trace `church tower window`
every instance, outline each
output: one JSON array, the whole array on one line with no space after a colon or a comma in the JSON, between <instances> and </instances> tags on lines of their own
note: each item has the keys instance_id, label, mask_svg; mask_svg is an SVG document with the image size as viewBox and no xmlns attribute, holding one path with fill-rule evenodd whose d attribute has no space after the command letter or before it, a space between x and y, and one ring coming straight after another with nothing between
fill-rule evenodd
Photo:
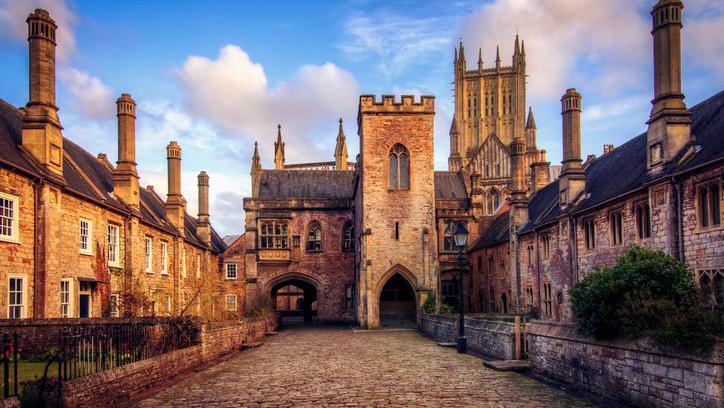
<instances>
[{"instance_id":1,"label":"church tower window","mask_svg":"<svg viewBox=\"0 0 724 408\"><path fill-rule=\"evenodd\" d=\"M319 252L322 250L321 243L321 225L315 221L311 223L308 232L307 251L312 252Z\"/></svg>"},{"instance_id":2,"label":"church tower window","mask_svg":"<svg viewBox=\"0 0 724 408\"><path fill-rule=\"evenodd\" d=\"M389 155L389 190L409 190L410 181L409 154L406 148L400 144L396 144L392 149Z\"/></svg>"}]
</instances>

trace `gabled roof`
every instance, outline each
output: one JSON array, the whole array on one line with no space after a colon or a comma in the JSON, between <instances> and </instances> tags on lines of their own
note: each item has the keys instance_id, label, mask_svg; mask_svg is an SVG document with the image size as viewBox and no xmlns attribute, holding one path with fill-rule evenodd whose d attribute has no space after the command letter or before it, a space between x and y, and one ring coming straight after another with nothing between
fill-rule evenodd
<instances>
[{"instance_id":1,"label":"gabled roof","mask_svg":"<svg viewBox=\"0 0 724 408\"><path fill-rule=\"evenodd\" d=\"M351 199L354 194L354 172L341 170L262 170L260 181L259 198L270 199L307 199L311 198L342 199Z\"/></svg>"},{"instance_id":2,"label":"gabled roof","mask_svg":"<svg viewBox=\"0 0 724 408\"><path fill-rule=\"evenodd\" d=\"M509 218L510 212L506 211L496 217L492 223L484 232L478 240L470 247L469 251L473 251L485 247L493 246L509 240Z\"/></svg>"},{"instance_id":3,"label":"gabled roof","mask_svg":"<svg viewBox=\"0 0 724 408\"><path fill-rule=\"evenodd\" d=\"M466 200L468 197L464 182L462 172L438 171L434 171L434 181L435 199L451 199Z\"/></svg>"},{"instance_id":4,"label":"gabled roof","mask_svg":"<svg viewBox=\"0 0 724 408\"><path fill-rule=\"evenodd\" d=\"M227 235L222 238L222 239L226 245L228 247L232 245L237 239L243 235Z\"/></svg>"},{"instance_id":5,"label":"gabled roof","mask_svg":"<svg viewBox=\"0 0 724 408\"><path fill-rule=\"evenodd\" d=\"M70 192L98 202L123 213L128 213L131 209L113 195L113 172L98 159L67 138L63 138L63 177L66 183L65 188ZM22 150L22 132L20 111L0 98L0 163L10 166L37 177L47 176L46 171ZM140 212L142 221L148 224L172 234L178 232L166 217L164 202L158 195L140 187L140 197L141 205ZM205 246L195 233L196 220L186 213L186 240L194 245ZM225 244L212 227L212 250L220 254L225 248Z\"/></svg>"}]
</instances>

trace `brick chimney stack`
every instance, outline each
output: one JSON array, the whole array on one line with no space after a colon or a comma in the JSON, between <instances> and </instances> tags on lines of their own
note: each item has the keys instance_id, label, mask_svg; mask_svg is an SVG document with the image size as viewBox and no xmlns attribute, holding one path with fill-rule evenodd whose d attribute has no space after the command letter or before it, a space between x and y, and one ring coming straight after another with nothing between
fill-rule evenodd
<instances>
[{"instance_id":1,"label":"brick chimney stack","mask_svg":"<svg viewBox=\"0 0 724 408\"><path fill-rule=\"evenodd\" d=\"M171 141L167 147L168 183L168 189L166 205L166 210L167 216L183 236L184 228L185 200L181 194L180 186L181 184L181 173L180 169L181 161L181 149L176 141Z\"/></svg>"},{"instance_id":2,"label":"brick chimney stack","mask_svg":"<svg viewBox=\"0 0 724 408\"><path fill-rule=\"evenodd\" d=\"M209 218L209 176L205 171L201 171L198 175L198 212L196 234L209 246L211 242L211 228Z\"/></svg>"},{"instance_id":3,"label":"brick chimney stack","mask_svg":"<svg viewBox=\"0 0 724 408\"><path fill-rule=\"evenodd\" d=\"M538 154L535 161L531 164L531 168L533 191L537 192L550 183L550 162L547 161L546 154L546 150L541 150Z\"/></svg>"},{"instance_id":4,"label":"brick chimney stack","mask_svg":"<svg viewBox=\"0 0 724 408\"><path fill-rule=\"evenodd\" d=\"M581 107L581 95L577 92L575 88L569 88L561 99L562 106L563 154L562 169L559 182L560 204L563 207L571 203L585 187L585 174L582 166L581 153L581 133L580 129Z\"/></svg>"},{"instance_id":5,"label":"brick chimney stack","mask_svg":"<svg viewBox=\"0 0 724 408\"><path fill-rule=\"evenodd\" d=\"M524 139L520 137L516 137L510 145L511 151L512 194L511 195L511 218L512 224L519 226L526 222L528 217L527 204L526 167L525 144Z\"/></svg>"},{"instance_id":6,"label":"brick chimney stack","mask_svg":"<svg viewBox=\"0 0 724 408\"><path fill-rule=\"evenodd\" d=\"M118 131L118 157L117 166L113 174L114 188L114 194L119 197L127 204L140 209L140 201L138 177L135 158L135 121L136 103L129 94L124 93L116 101L117 109Z\"/></svg>"},{"instance_id":7,"label":"brick chimney stack","mask_svg":"<svg viewBox=\"0 0 724 408\"><path fill-rule=\"evenodd\" d=\"M647 169L660 169L660 165L673 159L677 154L691 139L691 127L690 113L685 106L681 83L681 39L683 3L678 0L659 0L651 11L653 27L652 31L654 47L653 51L654 65L654 96L652 108L648 122L647 139Z\"/></svg>"},{"instance_id":8,"label":"brick chimney stack","mask_svg":"<svg viewBox=\"0 0 724 408\"><path fill-rule=\"evenodd\" d=\"M36 9L26 20L28 27L29 59L29 100L26 106L26 112L22 120L22 145L44 166L53 174L62 177L63 145L62 129L57 112L55 92L55 54L57 25L46 10Z\"/></svg>"}]
</instances>

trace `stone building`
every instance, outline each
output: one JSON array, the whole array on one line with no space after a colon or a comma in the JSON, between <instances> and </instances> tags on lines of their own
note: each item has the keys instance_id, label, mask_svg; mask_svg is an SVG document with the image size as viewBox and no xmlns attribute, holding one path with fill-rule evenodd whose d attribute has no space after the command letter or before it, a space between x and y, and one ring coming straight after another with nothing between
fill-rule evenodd
<instances>
[{"instance_id":1,"label":"stone building","mask_svg":"<svg viewBox=\"0 0 724 408\"><path fill-rule=\"evenodd\" d=\"M470 249L473 271L481 283L478 289L482 310L494 312L521 312L534 310L544 319L568 321L572 318L568 289L597 266L614 264L617 257L632 244L661 250L687 263L710 303L721 305L724 301L724 231L722 227L722 189L724 182L724 92L720 92L687 110L681 86L681 39L683 3L676 0L661 0L651 9L652 21L654 76L654 96L647 131L616 147L605 145L603 155L582 160L580 117L583 108L581 95L574 89L568 89L561 99L563 128L563 166L559 179L545 186L535 184L531 199L511 200L511 207L499 216ZM522 170L512 172L522 177ZM537 162L530 165L534 173Z\"/></svg>"},{"instance_id":2,"label":"stone building","mask_svg":"<svg viewBox=\"0 0 724 408\"><path fill-rule=\"evenodd\" d=\"M29 52L29 100L25 107L17 108L0 99L0 294L0 318L100 317L127 314L199 314L208 306L208 291L200 290L209 276L219 275L220 255L226 246L210 225L208 206L209 177L204 171L199 174L199 213L197 218L187 215L181 189L181 147L173 140L166 148L168 167L168 195L165 200L150 186L140 188L135 159L135 137L136 103L129 94L123 94L116 100L118 127L118 160L115 166L108 161L105 154L92 155L64 136L55 98L55 68L56 24L47 11L38 8L27 17Z\"/></svg>"}]
</instances>

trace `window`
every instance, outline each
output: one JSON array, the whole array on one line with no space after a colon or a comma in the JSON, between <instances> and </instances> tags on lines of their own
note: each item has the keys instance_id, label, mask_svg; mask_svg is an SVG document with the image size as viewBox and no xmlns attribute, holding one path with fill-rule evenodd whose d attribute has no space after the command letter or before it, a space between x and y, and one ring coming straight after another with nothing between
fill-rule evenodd
<instances>
[{"instance_id":1,"label":"window","mask_svg":"<svg viewBox=\"0 0 724 408\"><path fill-rule=\"evenodd\" d=\"M227 294L226 297L226 310L229 311L236 311L237 309L237 295L235 294Z\"/></svg>"},{"instance_id":2,"label":"window","mask_svg":"<svg viewBox=\"0 0 724 408\"><path fill-rule=\"evenodd\" d=\"M389 190L409 190L410 179L409 176L409 154L406 148L400 144L396 144L392 149L389 155Z\"/></svg>"},{"instance_id":3,"label":"window","mask_svg":"<svg viewBox=\"0 0 724 408\"><path fill-rule=\"evenodd\" d=\"M260 249L284 249L288 248L288 236L287 223L282 221L266 221L261 223L260 244Z\"/></svg>"},{"instance_id":4,"label":"window","mask_svg":"<svg viewBox=\"0 0 724 408\"><path fill-rule=\"evenodd\" d=\"M315 221L310 224L308 232L307 246L306 247L308 252L320 252L322 248L321 247L321 225Z\"/></svg>"},{"instance_id":5,"label":"window","mask_svg":"<svg viewBox=\"0 0 724 408\"><path fill-rule=\"evenodd\" d=\"M527 258L529 267L531 266L533 258L533 253L534 249L533 245L528 245L527 248Z\"/></svg>"},{"instance_id":6,"label":"window","mask_svg":"<svg viewBox=\"0 0 724 408\"><path fill-rule=\"evenodd\" d=\"M180 259L181 273L182 277L186 278L187 274L186 265L186 255L185 248L182 243L179 253Z\"/></svg>"},{"instance_id":7,"label":"window","mask_svg":"<svg viewBox=\"0 0 724 408\"><path fill-rule=\"evenodd\" d=\"M721 216L720 209L720 188L718 182L711 182L698 186L698 206L699 224L701 228L715 227L720 225Z\"/></svg>"},{"instance_id":8,"label":"window","mask_svg":"<svg viewBox=\"0 0 724 408\"><path fill-rule=\"evenodd\" d=\"M505 314L505 313L509 312L507 310L507 298L505 293L504 292L501 296L501 312Z\"/></svg>"},{"instance_id":9,"label":"window","mask_svg":"<svg viewBox=\"0 0 724 408\"><path fill-rule=\"evenodd\" d=\"M351 285L346 285L345 292L345 300L344 305L345 303L345 309L352 309L353 307L353 298L354 300L353 291L353 286Z\"/></svg>"},{"instance_id":10,"label":"window","mask_svg":"<svg viewBox=\"0 0 724 408\"><path fill-rule=\"evenodd\" d=\"M724 305L724 269L712 269L708 270L699 270L699 282L702 298L702 302L705 306L712 307L720 306Z\"/></svg>"},{"instance_id":11,"label":"window","mask_svg":"<svg viewBox=\"0 0 724 408\"><path fill-rule=\"evenodd\" d=\"M109 223L107 227L108 259L108 264L112 266L120 266L119 243L119 226Z\"/></svg>"},{"instance_id":12,"label":"window","mask_svg":"<svg viewBox=\"0 0 724 408\"><path fill-rule=\"evenodd\" d=\"M202 255L198 254L196 256L196 278L200 278L201 274L201 263L202 261L201 256Z\"/></svg>"},{"instance_id":13,"label":"window","mask_svg":"<svg viewBox=\"0 0 724 408\"><path fill-rule=\"evenodd\" d=\"M148 273L153 273L152 266L152 257L153 239L150 237L145 237L145 272Z\"/></svg>"},{"instance_id":14,"label":"window","mask_svg":"<svg viewBox=\"0 0 724 408\"><path fill-rule=\"evenodd\" d=\"M443 251L448 252L455 252L456 248L454 240L453 235L455 224L454 220L444 220L443 233Z\"/></svg>"},{"instance_id":15,"label":"window","mask_svg":"<svg viewBox=\"0 0 724 408\"><path fill-rule=\"evenodd\" d=\"M354 251L354 226L349 220L345 225L343 229L343 233L342 250L345 251Z\"/></svg>"},{"instance_id":16,"label":"window","mask_svg":"<svg viewBox=\"0 0 724 408\"><path fill-rule=\"evenodd\" d=\"M612 245L621 245L623 242L623 216L621 210L616 210L611 213L609 217L609 221L611 233Z\"/></svg>"},{"instance_id":17,"label":"window","mask_svg":"<svg viewBox=\"0 0 724 408\"><path fill-rule=\"evenodd\" d=\"M168 261L167 246L167 242L162 241L161 244L161 274L167 275L168 273Z\"/></svg>"},{"instance_id":18,"label":"window","mask_svg":"<svg viewBox=\"0 0 724 408\"><path fill-rule=\"evenodd\" d=\"M66 318L71 316L71 312L70 308L71 304L71 286L72 282L68 279L64 279L60 281L60 317Z\"/></svg>"},{"instance_id":19,"label":"window","mask_svg":"<svg viewBox=\"0 0 724 408\"><path fill-rule=\"evenodd\" d=\"M8 317L11 319L20 319L25 317L25 280L23 277L15 276L10 276L8 288L9 297L8 308L9 306Z\"/></svg>"},{"instance_id":20,"label":"window","mask_svg":"<svg viewBox=\"0 0 724 408\"><path fill-rule=\"evenodd\" d=\"M544 289L544 298L543 302L544 306L544 314L548 316L552 316L552 299L551 284L549 283L544 283L543 287Z\"/></svg>"},{"instance_id":21,"label":"window","mask_svg":"<svg viewBox=\"0 0 724 408\"><path fill-rule=\"evenodd\" d=\"M534 301L533 287L531 286L527 286L526 289L526 303L528 307L528 309L532 308Z\"/></svg>"},{"instance_id":22,"label":"window","mask_svg":"<svg viewBox=\"0 0 724 408\"><path fill-rule=\"evenodd\" d=\"M488 194L487 197L487 211L488 215L492 215L499 206L500 204L500 195L497 190L492 189Z\"/></svg>"},{"instance_id":23,"label":"window","mask_svg":"<svg viewBox=\"0 0 724 408\"><path fill-rule=\"evenodd\" d=\"M635 205L635 210L638 238L641 239L649 238L651 234L650 209L648 203L644 202Z\"/></svg>"},{"instance_id":24,"label":"window","mask_svg":"<svg viewBox=\"0 0 724 408\"><path fill-rule=\"evenodd\" d=\"M92 255L92 221L85 219L80 219L79 223L80 231L80 238L79 247L80 253L85 254Z\"/></svg>"},{"instance_id":25,"label":"window","mask_svg":"<svg viewBox=\"0 0 724 408\"><path fill-rule=\"evenodd\" d=\"M119 317L120 313L119 312L119 294L111 294L110 297L110 316L113 317Z\"/></svg>"},{"instance_id":26,"label":"window","mask_svg":"<svg viewBox=\"0 0 724 408\"><path fill-rule=\"evenodd\" d=\"M590 250L595 248L595 224L593 219L588 219L584 221L584 229L585 243L586 249Z\"/></svg>"},{"instance_id":27,"label":"window","mask_svg":"<svg viewBox=\"0 0 724 408\"><path fill-rule=\"evenodd\" d=\"M172 312L172 303L171 296L172 295L168 294L166 296L166 312L170 315Z\"/></svg>"},{"instance_id":28,"label":"window","mask_svg":"<svg viewBox=\"0 0 724 408\"><path fill-rule=\"evenodd\" d=\"M0 194L0 240L14 242L19 242L19 229L18 225L19 215L18 213L19 209L19 199L16 197L1 193Z\"/></svg>"},{"instance_id":29,"label":"window","mask_svg":"<svg viewBox=\"0 0 724 408\"><path fill-rule=\"evenodd\" d=\"M237 264L235 263L227 263L225 267L226 273L226 279L232 280L237 279Z\"/></svg>"},{"instance_id":30,"label":"window","mask_svg":"<svg viewBox=\"0 0 724 408\"><path fill-rule=\"evenodd\" d=\"M394 236L395 240L399 240L400 236L400 233L399 222L396 221L395 223L394 230Z\"/></svg>"},{"instance_id":31,"label":"window","mask_svg":"<svg viewBox=\"0 0 724 408\"><path fill-rule=\"evenodd\" d=\"M545 260L549 259L550 255L550 235L545 235L541 237L542 251L542 258Z\"/></svg>"}]
</instances>

